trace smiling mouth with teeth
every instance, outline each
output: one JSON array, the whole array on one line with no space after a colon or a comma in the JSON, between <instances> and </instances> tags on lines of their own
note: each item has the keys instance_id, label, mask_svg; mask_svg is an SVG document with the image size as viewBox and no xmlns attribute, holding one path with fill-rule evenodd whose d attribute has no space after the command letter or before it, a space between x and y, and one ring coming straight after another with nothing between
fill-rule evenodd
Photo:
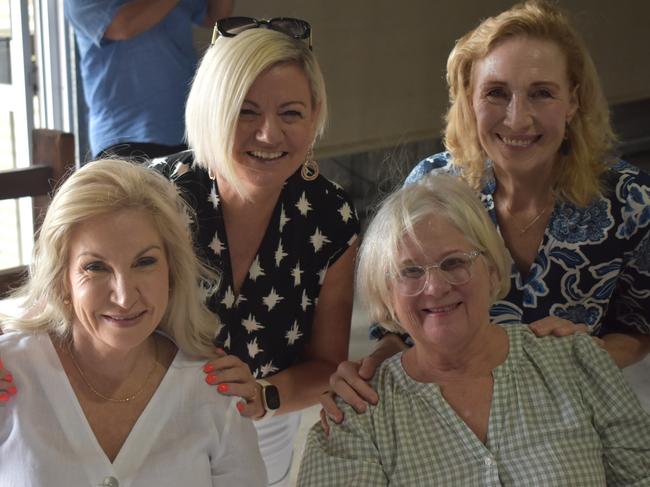
<instances>
[{"instance_id":1,"label":"smiling mouth with teeth","mask_svg":"<svg viewBox=\"0 0 650 487\"><path fill-rule=\"evenodd\" d=\"M461 303L455 303L444 307L430 308L425 308L425 311L429 313L444 313L452 311L457 308L460 304Z\"/></svg>"},{"instance_id":2,"label":"smiling mouth with teeth","mask_svg":"<svg viewBox=\"0 0 650 487\"><path fill-rule=\"evenodd\" d=\"M497 137L505 144L509 146L520 147L527 147L536 142L541 138L541 135L530 138L523 139L511 138L497 134Z\"/></svg>"},{"instance_id":3,"label":"smiling mouth with teeth","mask_svg":"<svg viewBox=\"0 0 650 487\"><path fill-rule=\"evenodd\" d=\"M247 154L255 158L269 161L277 159L286 155L288 153L280 151L274 152L251 151L250 151L248 151Z\"/></svg>"},{"instance_id":4,"label":"smiling mouth with teeth","mask_svg":"<svg viewBox=\"0 0 650 487\"><path fill-rule=\"evenodd\" d=\"M104 315L111 320L116 321L128 321L136 319L140 317L146 313L146 310L129 316L124 316Z\"/></svg>"}]
</instances>

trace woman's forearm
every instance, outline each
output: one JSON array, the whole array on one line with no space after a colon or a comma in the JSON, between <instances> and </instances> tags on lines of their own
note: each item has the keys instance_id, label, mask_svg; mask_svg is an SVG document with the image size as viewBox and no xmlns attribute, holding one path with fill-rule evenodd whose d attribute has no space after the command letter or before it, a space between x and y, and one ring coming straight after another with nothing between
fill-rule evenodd
<instances>
[{"instance_id":1,"label":"woman's forearm","mask_svg":"<svg viewBox=\"0 0 650 487\"><path fill-rule=\"evenodd\" d=\"M604 347L608 352L618 367L623 368L634 364L645 358L650 351L650 335L636 334L611 333L603 336Z\"/></svg>"},{"instance_id":2,"label":"woman's forearm","mask_svg":"<svg viewBox=\"0 0 650 487\"><path fill-rule=\"evenodd\" d=\"M320 395L328 389L329 376L336 370L337 363L314 359L305 361L292 366L285 370L265 379L277 387L280 395L280 407L278 414L296 411L309 407L317 403Z\"/></svg>"}]
</instances>

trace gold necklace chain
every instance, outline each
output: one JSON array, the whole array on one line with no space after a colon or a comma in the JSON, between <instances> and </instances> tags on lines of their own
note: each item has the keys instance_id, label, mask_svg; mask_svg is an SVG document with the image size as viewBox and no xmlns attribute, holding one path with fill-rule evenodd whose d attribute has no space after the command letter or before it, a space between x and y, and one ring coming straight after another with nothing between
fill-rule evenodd
<instances>
[{"instance_id":1,"label":"gold necklace chain","mask_svg":"<svg viewBox=\"0 0 650 487\"><path fill-rule=\"evenodd\" d=\"M123 398L115 398L104 395L100 392L92 385L76 360L72 348L72 342L70 341L67 347L67 351L75 367L79 373L82 379L91 392L102 399L110 402L119 403L125 403L134 399L142 393L149 381L155 371L158 360L158 346L155 337L153 337L154 341L155 357L153 364L143 383L135 393Z\"/></svg>"},{"instance_id":2,"label":"gold necklace chain","mask_svg":"<svg viewBox=\"0 0 650 487\"><path fill-rule=\"evenodd\" d=\"M531 221L522 228L519 228L520 235L524 234L545 214L547 210L553 206L554 202L552 201L548 205L543 208ZM511 211L504 204L503 207L508 214L513 217Z\"/></svg>"}]
</instances>

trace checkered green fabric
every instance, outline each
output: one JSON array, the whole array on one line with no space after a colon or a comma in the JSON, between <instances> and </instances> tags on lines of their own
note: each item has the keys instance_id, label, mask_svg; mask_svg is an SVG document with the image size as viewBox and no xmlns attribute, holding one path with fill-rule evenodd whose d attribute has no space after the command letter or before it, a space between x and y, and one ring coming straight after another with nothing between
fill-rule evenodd
<instances>
[{"instance_id":1,"label":"checkered green fabric","mask_svg":"<svg viewBox=\"0 0 650 487\"><path fill-rule=\"evenodd\" d=\"M319 425L314 426L309 435L297 483L300 487L341 486L493 486L650 486L650 419L606 352L595 345L589 336L580 334L564 338L537 338L524 326L507 327L510 343L508 359L493 371L494 381L493 400L489 420L487 445L480 441L444 400L437 385L415 382L403 371L399 354L386 361L371 382L380 394L380 403L359 416L349 406L342 404L347 419L340 425L333 425L328 438Z\"/></svg>"}]
</instances>

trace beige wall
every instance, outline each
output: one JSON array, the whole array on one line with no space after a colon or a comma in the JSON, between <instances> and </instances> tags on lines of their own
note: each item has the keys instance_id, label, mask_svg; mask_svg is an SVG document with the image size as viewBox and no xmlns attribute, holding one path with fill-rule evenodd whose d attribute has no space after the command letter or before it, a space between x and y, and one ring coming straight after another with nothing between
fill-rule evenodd
<instances>
[{"instance_id":1,"label":"beige wall","mask_svg":"<svg viewBox=\"0 0 650 487\"><path fill-rule=\"evenodd\" d=\"M285 16L304 18L312 23L314 34L314 49L321 63L327 83L331 116L326 136L319 144L319 156L328 156L396 145L404 142L428 138L439 134L447 101L444 71L447 56L455 40L485 17L507 8L513 2L505 0L459 0L451 1L415 0L236 0L235 14L260 17ZM561 0L560 4L571 12L575 22L590 47L607 95L611 102L650 97L650 0Z\"/></svg>"}]
</instances>

